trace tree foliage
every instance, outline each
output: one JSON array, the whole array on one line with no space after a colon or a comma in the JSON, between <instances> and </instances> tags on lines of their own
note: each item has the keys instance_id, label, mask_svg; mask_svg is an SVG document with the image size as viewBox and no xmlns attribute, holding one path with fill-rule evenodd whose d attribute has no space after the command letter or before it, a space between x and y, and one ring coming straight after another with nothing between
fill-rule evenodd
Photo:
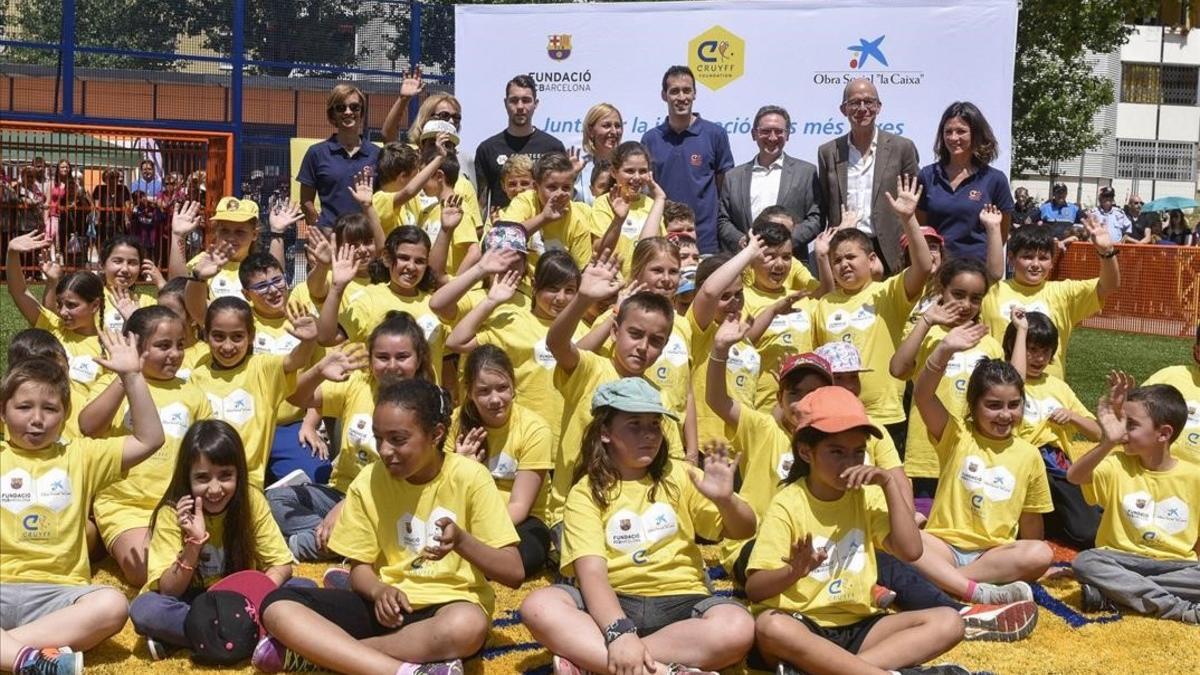
<instances>
[{"instance_id":1,"label":"tree foliage","mask_svg":"<svg viewBox=\"0 0 1200 675\"><path fill-rule=\"evenodd\" d=\"M89 47L116 47L129 50L160 52L175 51L178 31L175 24L177 3L170 0L76 0L76 44ZM38 42L58 43L62 36L63 0L16 0L5 11L5 33L9 38ZM118 55L78 52L75 58L76 67L127 69L173 69L174 63L170 60L154 60ZM57 63L57 52L49 50L13 49L4 56L7 62L51 65Z\"/></svg>"},{"instance_id":2,"label":"tree foliage","mask_svg":"<svg viewBox=\"0 0 1200 675\"><path fill-rule=\"evenodd\" d=\"M1071 159L1096 146L1102 138L1093 128L1092 118L1101 108L1113 102L1112 82L1104 77L1094 75L1085 60L1086 52L1105 53L1114 51L1126 42L1133 27L1124 23L1129 17L1146 15L1158 7L1156 0L1077 0L1068 8L1059 0L1021 0L1019 14L1013 97L1013 123L1012 174L1027 172L1051 162Z\"/></svg>"}]
</instances>

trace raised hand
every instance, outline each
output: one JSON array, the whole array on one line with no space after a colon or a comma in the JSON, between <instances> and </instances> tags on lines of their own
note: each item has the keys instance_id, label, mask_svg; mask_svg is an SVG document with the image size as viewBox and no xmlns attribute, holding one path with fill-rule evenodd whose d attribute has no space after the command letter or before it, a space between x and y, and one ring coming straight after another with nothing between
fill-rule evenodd
<instances>
[{"instance_id":1,"label":"raised hand","mask_svg":"<svg viewBox=\"0 0 1200 675\"><path fill-rule=\"evenodd\" d=\"M196 201L186 201L177 203L171 221L171 233L177 237L184 237L201 227L201 220L200 203Z\"/></svg>"},{"instance_id":2,"label":"raised hand","mask_svg":"<svg viewBox=\"0 0 1200 675\"><path fill-rule=\"evenodd\" d=\"M813 570L818 568L828 557L828 550L824 548L814 549L811 534L806 534L804 538L791 545L788 557L783 559L790 569L794 579L799 579L805 577Z\"/></svg>"},{"instance_id":3,"label":"raised hand","mask_svg":"<svg viewBox=\"0 0 1200 675\"><path fill-rule=\"evenodd\" d=\"M577 176L585 169L585 163L582 156L582 153L579 148L573 146L568 149L566 154L572 165L572 170L574 175Z\"/></svg>"},{"instance_id":4,"label":"raised hand","mask_svg":"<svg viewBox=\"0 0 1200 675\"><path fill-rule=\"evenodd\" d=\"M640 281L633 279L619 291L615 305L614 314L618 313L626 300L640 292L647 290L649 287Z\"/></svg>"},{"instance_id":5,"label":"raised hand","mask_svg":"<svg viewBox=\"0 0 1200 675\"><path fill-rule=\"evenodd\" d=\"M178 500L175 505L176 514L182 537L186 540L202 541L206 539L207 533L202 496L194 497L187 495Z\"/></svg>"},{"instance_id":6,"label":"raised hand","mask_svg":"<svg viewBox=\"0 0 1200 675\"><path fill-rule=\"evenodd\" d=\"M891 479L890 474L876 466L864 464L852 466L842 471L840 478L845 481L846 489L859 489L866 485L885 486Z\"/></svg>"},{"instance_id":7,"label":"raised hand","mask_svg":"<svg viewBox=\"0 0 1200 675\"><path fill-rule=\"evenodd\" d=\"M142 278L155 284L156 288L160 288L167 282L163 276L160 268L148 259L142 261L140 268Z\"/></svg>"},{"instance_id":8,"label":"raised hand","mask_svg":"<svg viewBox=\"0 0 1200 675\"><path fill-rule=\"evenodd\" d=\"M521 258L521 254L512 249L506 248L493 248L483 253L479 263L481 270L487 275L492 275L506 271L515 265Z\"/></svg>"},{"instance_id":9,"label":"raised hand","mask_svg":"<svg viewBox=\"0 0 1200 675\"><path fill-rule=\"evenodd\" d=\"M137 350L136 337L131 334L124 334L106 329L98 332L98 337L104 352L104 356L98 356L93 359L98 365L111 371L119 376L131 375L141 371L143 359Z\"/></svg>"},{"instance_id":10,"label":"raised hand","mask_svg":"<svg viewBox=\"0 0 1200 675\"><path fill-rule=\"evenodd\" d=\"M753 322L748 317L744 319L735 315L727 315L721 323L714 337L714 350L724 352L734 345L744 340Z\"/></svg>"},{"instance_id":11,"label":"raised hand","mask_svg":"<svg viewBox=\"0 0 1200 675\"><path fill-rule=\"evenodd\" d=\"M1020 331L1028 331L1029 325L1026 310L1022 307L1013 307L1010 313L1010 323L1015 326Z\"/></svg>"},{"instance_id":12,"label":"raised hand","mask_svg":"<svg viewBox=\"0 0 1200 675\"><path fill-rule=\"evenodd\" d=\"M444 158L453 151L454 144L450 134L444 132L442 133L438 133L435 138L435 147L438 155Z\"/></svg>"},{"instance_id":13,"label":"raised hand","mask_svg":"<svg viewBox=\"0 0 1200 675\"><path fill-rule=\"evenodd\" d=\"M628 216L631 206L631 199L627 197L625 189L618 188L610 192L610 204L615 219L624 223Z\"/></svg>"},{"instance_id":14,"label":"raised hand","mask_svg":"<svg viewBox=\"0 0 1200 675\"><path fill-rule=\"evenodd\" d=\"M607 298L617 293L621 286L619 261L606 249L597 257L592 260L583 270L578 290L578 294L593 302Z\"/></svg>"},{"instance_id":15,"label":"raised hand","mask_svg":"<svg viewBox=\"0 0 1200 675\"><path fill-rule=\"evenodd\" d=\"M491 287L488 289L487 298L497 304L502 304L512 299L516 293L518 287L522 276L521 272L514 270L509 270L494 275Z\"/></svg>"},{"instance_id":16,"label":"raised hand","mask_svg":"<svg viewBox=\"0 0 1200 675\"><path fill-rule=\"evenodd\" d=\"M1100 399L1097 411L1097 421L1101 429L1102 439L1114 444L1124 444L1128 438L1128 434L1123 406L1129 392L1135 385L1133 378L1125 372L1113 370L1108 377L1108 392Z\"/></svg>"},{"instance_id":17,"label":"raised hand","mask_svg":"<svg viewBox=\"0 0 1200 675\"><path fill-rule=\"evenodd\" d=\"M957 325L967 310L964 306L956 303L950 304L944 304L938 301L927 308L923 315L926 320L930 325L950 326Z\"/></svg>"},{"instance_id":18,"label":"raised hand","mask_svg":"<svg viewBox=\"0 0 1200 675\"><path fill-rule=\"evenodd\" d=\"M52 242L46 235L44 231L39 230L22 235L11 239L8 244L8 252L28 253L52 247Z\"/></svg>"},{"instance_id":19,"label":"raised hand","mask_svg":"<svg viewBox=\"0 0 1200 675\"><path fill-rule=\"evenodd\" d=\"M994 231L1001 227L1003 217L1003 213L996 205L988 203L981 211L979 215L979 221L986 231Z\"/></svg>"},{"instance_id":20,"label":"raised hand","mask_svg":"<svg viewBox=\"0 0 1200 675\"><path fill-rule=\"evenodd\" d=\"M857 209L849 208L847 205L843 204L841 212L841 218L838 225L831 228L834 231L849 228L856 228L861 215Z\"/></svg>"},{"instance_id":21,"label":"raised hand","mask_svg":"<svg viewBox=\"0 0 1200 675\"><path fill-rule=\"evenodd\" d=\"M230 260L235 251L234 247L227 242L213 241L205 252L200 255L193 265L193 271L196 276L205 280L215 277Z\"/></svg>"},{"instance_id":22,"label":"raised hand","mask_svg":"<svg viewBox=\"0 0 1200 675\"><path fill-rule=\"evenodd\" d=\"M1111 236L1107 227L1098 217L1091 213L1087 213L1084 217L1084 225L1097 251L1102 254L1106 254L1112 251L1114 246Z\"/></svg>"},{"instance_id":23,"label":"raised hand","mask_svg":"<svg viewBox=\"0 0 1200 675\"><path fill-rule=\"evenodd\" d=\"M40 266L42 272L48 284L55 284L62 278L63 274L62 260L61 255L54 251L53 247L46 250L41 257Z\"/></svg>"},{"instance_id":24,"label":"raised hand","mask_svg":"<svg viewBox=\"0 0 1200 675\"><path fill-rule=\"evenodd\" d=\"M958 326L950 330L941 343L953 352L961 352L975 347L988 333L988 327L983 324L976 323Z\"/></svg>"},{"instance_id":25,"label":"raised hand","mask_svg":"<svg viewBox=\"0 0 1200 675\"><path fill-rule=\"evenodd\" d=\"M446 231L448 234L453 232L463 220L464 212L462 207L463 201L462 195L454 194L442 201L440 217L442 230Z\"/></svg>"},{"instance_id":26,"label":"raised hand","mask_svg":"<svg viewBox=\"0 0 1200 675\"><path fill-rule=\"evenodd\" d=\"M139 308L138 304L133 298L127 288L121 287L114 287L112 291L114 303L114 305L120 315L127 321L131 314Z\"/></svg>"},{"instance_id":27,"label":"raised hand","mask_svg":"<svg viewBox=\"0 0 1200 675\"><path fill-rule=\"evenodd\" d=\"M326 380L334 382L342 382L348 379L353 371L364 369L368 364L368 358L365 348L360 344L351 344L340 350L330 350L317 365L320 374Z\"/></svg>"},{"instance_id":28,"label":"raised hand","mask_svg":"<svg viewBox=\"0 0 1200 675\"><path fill-rule=\"evenodd\" d=\"M354 177L352 186L347 187L355 200L364 211L373 206L373 196L372 173L365 168L357 173Z\"/></svg>"},{"instance_id":29,"label":"raised hand","mask_svg":"<svg viewBox=\"0 0 1200 675\"><path fill-rule=\"evenodd\" d=\"M712 441L706 445L702 453L703 476L699 478L690 470L688 474L693 484L700 493L711 501L720 501L728 499L734 494L734 480L737 464L737 455L724 443L720 441Z\"/></svg>"},{"instance_id":30,"label":"raised hand","mask_svg":"<svg viewBox=\"0 0 1200 675\"><path fill-rule=\"evenodd\" d=\"M814 241L814 253L819 257L827 257L830 251L831 241L838 228L827 228L818 234Z\"/></svg>"},{"instance_id":31,"label":"raised hand","mask_svg":"<svg viewBox=\"0 0 1200 675\"><path fill-rule=\"evenodd\" d=\"M400 97L405 98L411 98L419 95L424 91L425 85L423 80L421 68L415 65L411 70L405 73L401 82Z\"/></svg>"},{"instance_id":32,"label":"raised hand","mask_svg":"<svg viewBox=\"0 0 1200 675\"><path fill-rule=\"evenodd\" d=\"M807 291L795 291L776 301L771 306L771 310L774 315L778 316L791 314L796 311L795 304L802 300L811 296L811 293Z\"/></svg>"},{"instance_id":33,"label":"raised hand","mask_svg":"<svg viewBox=\"0 0 1200 675\"><path fill-rule=\"evenodd\" d=\"M486 452L483 444L486 439L487 431L485 427L477 427L466 433L460 435L455 444L455 450L457 454L482 462L486 459Z\"/></svg>"},{"instance_id":34,"label":"raised hand","mask_svg":"<svg viewBox=\"0 0 1200 675\"><path fill-rule=\"evenodd\" d=\"M547 220L552 221L556 221L564 217L570 208L570 195L566 193L560 193L555 195L544 205L541 215Z\"/></svg>"},{"instance_id":35,"label":"raised hand","mask_svg":"<svg viewBox=\"0 0 1200 675\"><path fill-rule=\"evenodd\" d=\"M319 227L312 227L307 229L307 238L305 242L305 251L313 263L328 267L332 266L336 244L336 235L326 236Z\"/></svg>"},{"instance_id":36,"label":"raised hand","mask_svg":"<svg viewBox=\"0 0 1200 675\"><path fill-rule=\"evenodd\" d=\"M317 318L313 314L310 306L305 303L295 302L289 302L286 307L286 313L289 324L286 331L294 337L302 341L307 342L316 340L318 331Z\"/></svg>"},{"instance_id":37,"label":"raised hand","mask_svg":"<svg viewBox=\"0 0 1200 675\"><path fill-rule=\"evenodd\" d=\"M344 289L354 278L357 274L360 255L358 246L346 244L339 248L331 266L332 282L334 286Z\"/></svg>"},{"instance_id":38,"label":"raised hand","mask_svg":"<svg viewBox=\"0 0 1200 675\"><path fill-rule=\"evenodd\" d=\"M303 219L304 216L298 204L288 199L287 201L279 204L271 212L269 219L269 226L272 233L285 233L289 227Z\"/></svg>"},{"instance_id":39,"label":"raised hand","mask_svg":"<svg viewBox=\"0 0 1200 675\"><path fill-rule=\"evenodd\" d=\"M885 196L894 212L904 221L915 214L923 189L915 176L907 175L897 176L896 197L889 192L885 192Z\"/></svg>"}]
</instances>

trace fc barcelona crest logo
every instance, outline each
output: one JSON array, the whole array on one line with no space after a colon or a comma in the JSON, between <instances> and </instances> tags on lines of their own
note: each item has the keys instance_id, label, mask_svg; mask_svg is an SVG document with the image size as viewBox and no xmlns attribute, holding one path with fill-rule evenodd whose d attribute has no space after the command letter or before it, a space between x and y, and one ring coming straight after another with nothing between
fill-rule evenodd
<instances>
[{"instance_id":1,"label":"fc barcelona crest logo","mask_svg":"<svg viewBox=\"0 0 1200 675\"><path fill-rule=\"evenodd\" d=\"M549 57L554 60L559 61L567 59L571 53L572 47L570 34L551 34L548 39L547 52Z\"/></svg>"},{"instance_id":2,"label":"fc barcelona crest logo","mask_svg":"<svg viewBox=\"0 0 1200 675\"><path fill-rule=\"evenodd\" d=\"M16 490L20 490L23 486L23 477L14 477L10 479L10 485L11 489Z\"/></svg>"}]
</instances>

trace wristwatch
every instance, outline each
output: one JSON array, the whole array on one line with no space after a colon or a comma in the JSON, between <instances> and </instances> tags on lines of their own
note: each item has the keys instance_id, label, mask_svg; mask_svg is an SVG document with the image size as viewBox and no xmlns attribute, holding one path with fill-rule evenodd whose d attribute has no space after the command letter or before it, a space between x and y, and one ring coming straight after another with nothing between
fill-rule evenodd
<instances>
[{"instance_id":1,"label":"wristwatch","mask_svg":"<svg viewBox=\"0 0 1200 675\"><path fill-rule=\"evenodd\" d=\"M269 238L274 239L283 239L287 236L285 232L275 232L273 231L268 233Z\"/></svg>"},{"instance_id":2,"label":"wristwatch","mask_svg":"<svg viewBox=\"0 0 1200 675\"><path fill-rule=\"evenodd\" d=\"M192 269L188 278L189 280L194 281L200 283L206 283L207 281L205 278L201 277L196 269Z\"/></svg>"},{"instance_id":3,"label":"wristwatch","mask_svg":"<svg viewBox=\"0 0 1200 675\"><path fill-rule=\"evenodd\" d=\"M1110 259L1115 257L1119 254L1120 250L1115 246L1107 253L1102 253L1098 251L1097 254L1100 258L1105 259Z\"/></svg>"},{"instance_id":4,"label":"wristwatch","mask_svg":"<svg viewBox=\"0 0 1200 675\"><path fill-rule=\"evenodd\" d=\"M604 629L604 637L606 646L612 644L615 640L624 635L637 632L637 626L632 620L626 617L622 617L615 620L614 622Z\"/></svg>"}]
</instances>

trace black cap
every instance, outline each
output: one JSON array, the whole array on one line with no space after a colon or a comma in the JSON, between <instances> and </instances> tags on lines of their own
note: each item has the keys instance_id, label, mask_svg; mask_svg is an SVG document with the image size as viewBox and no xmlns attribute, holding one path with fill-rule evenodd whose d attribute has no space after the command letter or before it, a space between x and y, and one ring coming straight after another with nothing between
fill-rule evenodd
<instances>
[{"instance_id":1,"label":"black cap","mask_svg":"<svg viewBox=\"0 0 1200 675\"><path fill-rule=\"evenodd\" d=\"M1052 188L1052 193L1054 194L1063 193L1067 192L1067 186L1062 183L1055 183Z\"/></svg>"},{"instance_id":2,"label":"black cap","mask_svg":"<svg viewBox=\"0 0 1200 675\"><path fill-rule=\"evenodd\" d=\"M1103 198L1111 198L1115 197L1115 191L1112 187L1106 186L1099 189L1099 196Z\"/></svg>"},{"instance_id":3,"label":"black cap","mask_svg":"<svg viewBox=\"0 0 1200 675\"><path fill-rule=\"evenodd\" d=\"M194 599L185 620L185 634L191 646L193 661L206 665L233 665L250 658L259 638L259 628L254 617L253 607L243 595L230 591L210 591L201 594Z\"/></svg>"}]
</instances>

